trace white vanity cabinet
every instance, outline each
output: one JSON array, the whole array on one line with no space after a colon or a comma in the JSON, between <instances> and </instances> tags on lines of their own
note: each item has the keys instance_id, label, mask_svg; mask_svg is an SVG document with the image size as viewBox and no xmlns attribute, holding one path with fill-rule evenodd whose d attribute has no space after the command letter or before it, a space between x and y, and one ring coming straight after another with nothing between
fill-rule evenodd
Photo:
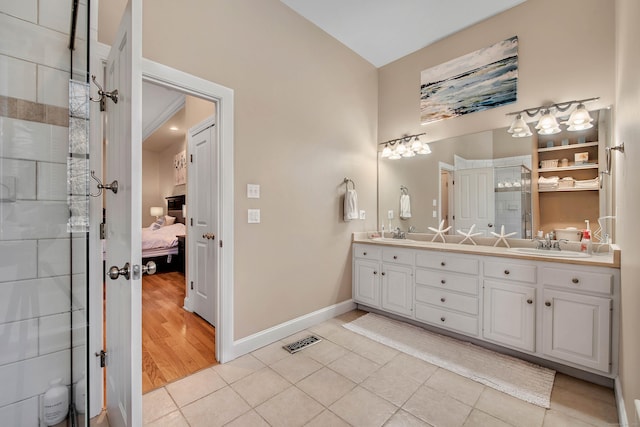
<instances>
[{"instance_id":1,"label":"white vanity cabinet","mask_svg":"<svg viewBox=\"0 0 640 427\"><path fill-rule=\"evenodd\" d=\"M614 279L612 274L570 269L543 268L543 315L542 327L543 353L549 356L601 371L610 371L612 341L611 339Z\"/></svg>"},{"instance_id":2,"label":"white vanity cabinet","mask_svg":"<svg viewBox=\"0 0 640 427\"><path fill-rule=\"evenodd\" d=\"M479 270L479 260L471 258L447 253L417 251L416 258L415 319L422 321L463 334L477 337L479 333L479 300L478 296L479 286L478 276Z\"/></svg>"},{"instance_id":3,"label":"white vanity cabinet","mask_svg":"<svg viewBox=\"0 0 640 427\"><path fill-rule=\"evenodd\" d=\"M404 316L413 316L413 251L404 249L372 247L360 245L355 245L354 252L354 281L353 292L355 301L374 308L378 308Z\"/></svg>"},{"instance_id":4,"label":"white vanity cabinet","mask_svg":"<svg viewBox=\"0 0 640 427\"><path fill-rule=\"evenodd\" d=\"M483 315L483 337L488 340L514 348L531 352L535 352L536 327L536 297L537 267L528 262L506 262L502 261L484 261L483 302L484 306Z\"/></svg>"},{"instance_id":5,"label":"white vanity cabinet","mask_svg":"<svg viewBox=\"0 0 640 427\"><path fill-rule=\"evenodd\" d=\"M612 378L617 374L620 280L620 270L612 267L573 264L566 262L503 257L490 254L461 253L421 247L415 248L376 244L353 243L353 298L356 303L407 318L479 340L510 348L526 354Z\"/></svg>"}]
</instances>

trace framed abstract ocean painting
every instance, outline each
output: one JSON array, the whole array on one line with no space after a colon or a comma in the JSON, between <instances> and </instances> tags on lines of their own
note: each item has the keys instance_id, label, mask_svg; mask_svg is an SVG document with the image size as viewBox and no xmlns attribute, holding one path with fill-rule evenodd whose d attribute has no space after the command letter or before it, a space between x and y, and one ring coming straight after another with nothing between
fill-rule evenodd
<instances>
[{"instance_id":1,"label":"framed abstract ocean painting","mask_svg":"<svg viewBox=\"0 0 640 427\"><path fill-rule=\"evenodd\" d=\"M517 100L518 58L518 40L517 35L503 41L425 70L421 72L420 104L421 124L425 124L513 103Z\"/></svg>"}]
</instances>

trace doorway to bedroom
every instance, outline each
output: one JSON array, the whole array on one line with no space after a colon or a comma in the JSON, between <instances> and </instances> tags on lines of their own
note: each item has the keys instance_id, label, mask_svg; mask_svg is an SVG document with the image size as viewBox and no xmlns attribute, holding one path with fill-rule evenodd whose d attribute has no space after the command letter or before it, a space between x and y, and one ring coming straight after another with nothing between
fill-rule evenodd
<instances>
[{"instance_id":1,"label":"doorway to bedroom","mask_svg":"<svg viewBox=\"0 0 640 427\"><path fill-rule=\"evenodd\" d=\"M215 327L195 313L184 308L187 291L189 228L186 224L189 199L187 180L189 129L215 113L215 103L186 94L174 89L143 81L142 146L142 251L143 265L152 259L157 265L156 275L143 275L142 286L142 391L145 393L217 363L215 352Z\"/></svg>"}]
</instances>

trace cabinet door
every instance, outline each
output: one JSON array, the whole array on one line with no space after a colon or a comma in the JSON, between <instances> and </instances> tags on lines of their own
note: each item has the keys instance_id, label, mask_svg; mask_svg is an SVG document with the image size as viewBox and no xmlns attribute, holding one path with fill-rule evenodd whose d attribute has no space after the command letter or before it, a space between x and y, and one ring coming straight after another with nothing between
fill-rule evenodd
<instances>
[{"instance_id":1,"label":"cabinet door","mask_svg":"<svg viewBox=\"0 0 640 427\"><path fill-rule=\"evenodd\" d=\"M527 351L535 352L535 287L504 282L484 281L484 288L483 335L486 339Z\"/></svg>"},{"instance_id":2,"label":"cabinet door","mask_svg":"<svg viewBox=\"0 0 640 427\"><path fill-rule=\"evenodd\" d=\"M544 354L604 372L610 372L610 347L611 299L570 293L545 289L543 295L544 304L543 309L543 350Z\"/></svg>"},{"instance_id":3,"label":"cabinet door","mask_svg":"<svg viewBox=\"0 0 640 427\"><path fill-rule=\"evenodd\" d=\"M383 309L407 316L411 316L413 311L413 273L412 268L388 264L382 264L382 300L381 304Z\"/></svg>"},{"instance_id":4,"label":"cabinet door","mask_svg":"<svg viewBox=\"0 0 640 427\"><path fill-rule=\"evenodd\" d=\"M379 284L380 270L379 272L380 266L378 262L367 260L356 260L354 264L354 281L353 298L357 303L361 303L373 307L380 308L380 288Z\"/></svg>"}]
</instances>

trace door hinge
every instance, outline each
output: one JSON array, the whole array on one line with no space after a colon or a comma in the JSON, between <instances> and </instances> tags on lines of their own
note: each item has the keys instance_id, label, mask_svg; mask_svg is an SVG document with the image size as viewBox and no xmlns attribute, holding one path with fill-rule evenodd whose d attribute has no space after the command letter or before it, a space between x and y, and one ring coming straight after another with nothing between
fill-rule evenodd
<instances>
[{"instance_id":1,"label":"door hinge","mask_svg":"<svg viewBox=\"0 0 640 427\"><path fill-rule=\"evenodd\" d=\"M194 283L192 280L190 283L190 289L193 290L194 288Z\"/></svg>"},{"instance_id":2,"label":"door hinge","mask_svg":"<svg viewBox=\"0 0 640 427\"><path fill-rule=\"evenodd\" d=\"M96 352L95 355L95 356L100 358L100 367L103 368L107 365L106 364L107 352L104 350L100 350L100 352Z\"/></svg>"},{"instance_id":3,"label":"door hinge","mask_svg":"<svg viewBox=\"0 0 640 427\"><path fill-rule=\"evenodd\" d=\"M191 154L190 157L190 163L193 163L193 154Z\"/></svg>"},{"instance_id":4,"label":"door hinge","mask_svg":"<svg viewBox=\"0 0 640 427\"><path fill-rule=\"evenodd\" d=\"M190 226L193 226L193 218L190 218Z\"/></svg>"},{"instance_id":5,"label":"door hinge","mask_svg":"<svg viewBox=\"0 0 640 427\"><path fill-rule=\"evenodd\" d=\"M101 224L100 222L100 231L99 229L100 236L100 240L105 240L106 238L106 223L102 222Z\"/></svg>"},{"instance_id":6,"label":"door hinge","mask_svg":"<svg viewBox=\"0 0 640 427\"><path fill-rule=\"evenodd\" d=\"M219 241L219 247L222 248L223 246L223 242L221 241Z\"/></svg>"}]
</instances>

